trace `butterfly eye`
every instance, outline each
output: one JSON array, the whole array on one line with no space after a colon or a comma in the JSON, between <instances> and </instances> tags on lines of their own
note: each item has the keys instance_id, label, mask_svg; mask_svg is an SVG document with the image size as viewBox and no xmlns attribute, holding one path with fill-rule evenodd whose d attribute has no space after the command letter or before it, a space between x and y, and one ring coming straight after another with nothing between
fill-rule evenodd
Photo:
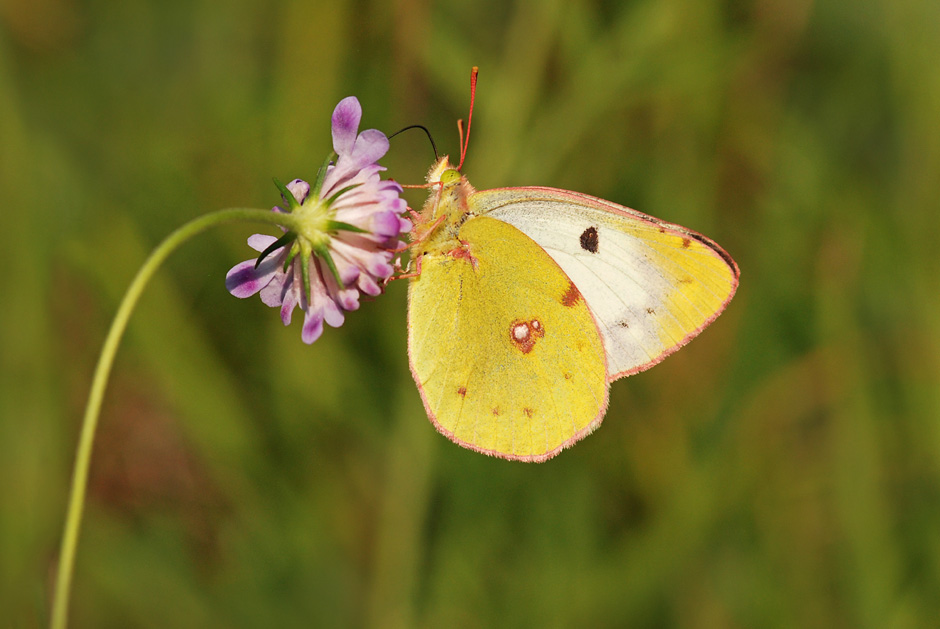
<instances>
[{"instance_id":1,"label":"butterfly eye","mask_svg":"<svg viewBox=\"0 0 940 629\"><path fill-rule=\"evenodd\" d=\"M460 180L461 176L459 171L455 169L448 169L443 172L440 177L440 182L443 184L449 184Z\"/></svg>"}]
</instances>

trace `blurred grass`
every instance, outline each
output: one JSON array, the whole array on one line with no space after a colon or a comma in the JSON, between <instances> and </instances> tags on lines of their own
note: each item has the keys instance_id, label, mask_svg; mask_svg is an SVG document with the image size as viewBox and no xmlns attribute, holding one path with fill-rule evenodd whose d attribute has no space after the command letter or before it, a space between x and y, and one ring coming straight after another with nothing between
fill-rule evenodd
<instances>
[{"instance_id":1,"label":"blurred grass","mask_svg":"<svg viewBox=\"0 0 940 629\"><path fill-rule=\"evenodd\" d=\"M166 3L6 0L0 4L0 207L6 244L0 251L0 626L44 625L74 446L92 367L117 301L150 247L189 217L229 205L268 207L278 198L269 178L311 177L329 147L329 114L340 97L356 93L365 109L364 125L390 131L417 121L431 126L439 145L456 152L455 120L466 115L469 67L482 68L467 173L476 187L547 184L595 194L708 233L736 257L744 283L730 308L701 338L654 370L614 384L609 416L597 433L545 465L516 465L461 450L433 432L406 368L404 283L308 348L261 303L235 301L223 290L224 271L249 255L246 226L221 228L175 254L135 313L105 403L72 601L75 627L426 626L923 627L940 617L940 238L940 5L929 0L853 3L802 0L473 3L293 2ZM420 183L432 155L419 134L397 137L385 163L400 182Z\"/></svg>"}]
</instances>

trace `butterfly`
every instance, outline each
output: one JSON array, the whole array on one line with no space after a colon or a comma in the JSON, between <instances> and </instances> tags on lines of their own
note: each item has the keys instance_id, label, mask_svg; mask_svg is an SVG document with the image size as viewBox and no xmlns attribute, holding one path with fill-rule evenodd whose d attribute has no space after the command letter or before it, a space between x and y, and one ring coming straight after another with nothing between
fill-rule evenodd
<instances>
[{"instance_id":1,"label":"butterfly","mask_svg":"<svg viewBox=\"0 0 940 629\"><path fill-rule=\"evenodd\" d=\"M432 166L427 177L430 194L420 214L416 214L411 247L415 268L408 290L408 345L411 370L430 420L438 431L461 446L502 458L525 461L545 461L593 431L601 422L607 410L609 383L655 365L693 339L725 309L738 287L739 270L733 259L711 239L688 229L593 196L548 187L517 187L477 191L445 155ZM467 147L462 136L461 163Z\"/></svg>"}]
</instances>

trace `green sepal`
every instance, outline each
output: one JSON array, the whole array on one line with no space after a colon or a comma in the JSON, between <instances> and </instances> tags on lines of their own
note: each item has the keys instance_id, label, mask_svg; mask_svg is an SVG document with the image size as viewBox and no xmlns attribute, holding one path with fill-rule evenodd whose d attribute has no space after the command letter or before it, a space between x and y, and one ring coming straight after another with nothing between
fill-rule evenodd
<instances>
[{"instance_id":1,"label":"green sepal","mask_svg":"<svg viewBox=\"0 0 940 629\"><path fill-rule=\"evenodd\" d=\"M300 251L300 248L297 246L293 246L284 261L283 270L286 273L290 265L296 257Z\"/></svg>"},{"instance_id":2,"label":"green sepal","mask_svg":"<svg viewBox=\"0 0 940 629\"><path fill-rule=\"evenodd\" d=\"M306 295L308 306L312 297L311 291L309 263L310 261L308 256L304 255L301 261L301 271L304 289L304 294Z\"/></svg>"},{"instance_id":3,"label":"green sepal","mask_svg":"<svg viewBox=\"0 0 940 629\"><path fill-rule=\"evenodd\" d=\"M316 255L324 260L338 284L342 288L344 288L344 284L340 276L337 268L328 247L324 244L313 246L313 249Z\"/></svg>"},{"instance_id":4,"label":"green sepal","mask_svg":"<svg viewBox=\"0 0 940 629\"><path fill-rule=\"evenodd\" d=\"M295 197L291 191L277 178L273 178L274 183L287 202L289 211L293 211L301 206L300 202Z\"/></svg>"},{"instance_id":5,"label":"green sepal","mask_svg":"<svg viewBox=\"0 0 940 629\"><path fill-rule=\"evenodd\" d=\"M326 200L327 207L331 207L338 197L355 188L362 185L362 183L357 183L345 187L333 194L330 198Z\"/></svg>"},{"instance_id":6,"label":"green sepal","mask_svg":"<svg viewBox=\"0 0 940 629\"><path fill-rule=\"evenodd\" d=\"M354 225L338 221L329 220L326 227L328 232L347 231L358 233L368 233L368 230L360 228Z\"/></svg>"},{"instance_id":7,"label":"green sepal","mask_svg":"<svg viewBox=\"0 0 940 629\"><path fill-rule=\"evenodd\" d=\"M311 193L314 198L319 198L323 183L329 166L338 157L335 152L331 152L326 158L318 171L316 180Z\"/></svg>"},{"instance_id":8,"label":"green sepal","mask_svg":"<svg viewBox=\"0 0 940 629\"><path fill-rule=\"evenodd\" d=\"M293 232L287 232L264 250L260 254L254 266L257 269L261 262L269 255L278 249L296 240L297 234Z\"/></svg>"}]
</instances>

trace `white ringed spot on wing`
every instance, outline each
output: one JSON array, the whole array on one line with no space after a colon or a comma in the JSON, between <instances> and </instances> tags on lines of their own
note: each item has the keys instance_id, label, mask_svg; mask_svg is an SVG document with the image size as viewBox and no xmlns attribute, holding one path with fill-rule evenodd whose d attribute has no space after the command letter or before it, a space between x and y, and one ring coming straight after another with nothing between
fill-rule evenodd
<instances>
[{"instance_id":1,"label":"white ringed spot on wing","mask_svg":"<svg viewBox=\"0 0 940 629\"><path fill-rule=\"evenodd\" d=\"M524 354L531 352L538 340L544 337L545 333L544 325L536 318L526 321L517 319L510 324L509 331L509 335L511 343Z\"/></svg>"}]
</instances>

